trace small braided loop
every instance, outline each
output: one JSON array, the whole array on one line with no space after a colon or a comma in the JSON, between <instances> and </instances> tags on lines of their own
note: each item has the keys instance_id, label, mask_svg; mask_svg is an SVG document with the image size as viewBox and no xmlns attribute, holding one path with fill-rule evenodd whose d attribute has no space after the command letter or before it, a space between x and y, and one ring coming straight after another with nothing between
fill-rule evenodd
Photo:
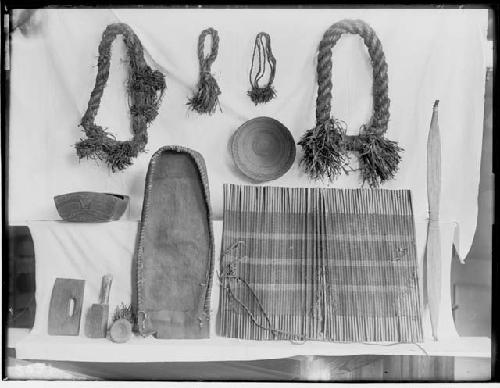
<instances>
[{"instance_id":1,"label":"small braided loop","mask_svg":"<svg viewBox=\"0 0 500 388\"><path fill-rule=\"evenodd\" d=\"M361 20L343 20L332 25L324 34L319 46L317 69L318 79L318 92L316 102L316 119L317 125L329 119L331 114L332 84L331 78L332 74L332 49L343 34L347 33L360 35L368 49L373 69L373 114L368 127L377 134L381 135L386 132L390 115L389 112L390 100L388 96L388 68L383 50L382 45L375 32L367 23Z\"/></svg>"},{"instance_id":2,"label":"small braided loop","mask_svg":"<svg viewBox=\"0 0 500 388\"><path fill-rule=\"evenodd\" d=\"M258 82L261 80L265 73L266 65L268 61L270 69L270 73L268 82L266 86L271 85L274 81L276 69L276 60L272 52L271 47L271 39L269 34L264 32L260 32L255 38L255 42L254 49L252 57L252 67L249 74L249 79L251 86L255 88L259 88ZM256 75L254 76L253 72L254 62L256 54L258 55L258 70Z\"/></svg>"},{"instance_id":3,"label":"small braided loop","mask_svg":"<svg viewBox=\"0 0 500 388\"><path fill-rule=\"evenodd\" d=\"M249 77L251 88L247 93L248 95L255 104L266 103L272 100L277 94L275 89L272 84L273 83L276 71L276 60L272 52L271 45L271 39L269 34L265 32L259 32L256 37L252 56L252 60ZM267 68L268 68L269 78L266 85L259 86L259 82L265 77Z\"/></svg>"},{"instance_id":4,"label":"small braided loop","mask_svg":"<svg viewBox=\"0 0 500 388\"><path fill-rule=\"evenodd\" d=\"M198 56L200 68L200 73L209 73L211 66L217 57L219 44L219 38L218 33L215 29L211 28L207 28L201 32L198 41ZM205 59L204 52L206 35L210 35L212 39L211 46L211 50L209 55Z\"/></svg>"},{"instance_id":5,"label":"small braided loop","mask_svg":"<svg viewBox=\"0 0 500 388\"><path fill-rule=\"evenodd\" d=\"M210 73L211 67L217 56L219 45L219 38L218 33L215 29L210 27L202 31L199 36L197 51L199 63L199 70L200 72L196 91L192 97L188 99L187 105L193 110L201 114L213 114L216 110L216 106L219 105L218 97L221 93L220 89L213 75ZM209 54L205 59L205 40L209 34L211 37L211 49Z\"/></svg>"}]
</instances>

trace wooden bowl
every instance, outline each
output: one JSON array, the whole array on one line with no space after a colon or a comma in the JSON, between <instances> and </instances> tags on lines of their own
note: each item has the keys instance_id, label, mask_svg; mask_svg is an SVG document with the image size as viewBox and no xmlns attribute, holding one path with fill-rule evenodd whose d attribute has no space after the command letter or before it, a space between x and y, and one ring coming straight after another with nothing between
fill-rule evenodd
<instances>
[{"instance_id":1,"label":"wooden bowl","mask_svg":"<svg viewBox=\"0 0 500 388\"><path fill-rule=\"evenodd\" d=\"M104 222L117 220L122 216L126 209L129 201L129 197L125 195L114 194L110 193L84 192L74 192L56 196L54 198L55 205L59 214L63 220L71 222L85 222L89 223L96 222Z\"/></svg>"}]
</instances>

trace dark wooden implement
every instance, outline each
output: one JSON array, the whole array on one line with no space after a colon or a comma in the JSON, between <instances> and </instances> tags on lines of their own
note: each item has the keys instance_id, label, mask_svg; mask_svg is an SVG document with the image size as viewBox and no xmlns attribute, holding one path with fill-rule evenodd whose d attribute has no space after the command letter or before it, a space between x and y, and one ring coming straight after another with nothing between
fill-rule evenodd
<instances>
[{"instance_id":1,"label":"dark wooden implement","mask_svg":"<svg viewBox=\"0 0 500 388\"><path fill-rule=\"evenodd\" d=\"M84 288L85 280L56 278L52 292L49 310L48 323L48 335L78 335L80 330L80 322L84 293Z\"/></svg>"}]
</instances>

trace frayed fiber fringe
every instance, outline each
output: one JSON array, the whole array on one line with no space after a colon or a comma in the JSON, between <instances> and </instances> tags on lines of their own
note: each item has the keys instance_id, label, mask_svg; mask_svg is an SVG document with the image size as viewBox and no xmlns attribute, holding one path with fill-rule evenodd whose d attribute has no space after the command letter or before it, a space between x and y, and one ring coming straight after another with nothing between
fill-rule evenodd
<instances>
[{"instance_id":1,"label":"frayed fiber fringe","mask_svg":"<svg viewBox=\"0 0 500 388\"><path fill-rule=\"evenodd\" d=\"M361 172L363 183L367 182L371 188L376 188L386 181L394 178L401 160L400 154L403 150L396 141L389 140L382 136L373 132L367 132L359 135L356 140L356 150L359 154L359 165Z\"/></svg>"},{"instance_id":2,"label":"frayed fiber fringe","mask_svg":"<svg viewBox=\"0 0 500 388\"><path fill-rule=\"evenodd\" d=\"M218 97L221 93L220 89L216 81L213 76L209 73L205 73L200 80L198 84L198 88L196 93L193 97L188 100L187 105L193 110L201 114L211 114L215 113L217 105L219 105Z\"/></svg>"},{"instance_id":3,"label":"frayed fiber fringe","mask_svg":"<svg viewBox=\"0 0 500 388\"><path fill-rule=\"evenodd\" d=\"M198 39L198 56L200 72L196 94L188 100L187 105L193 110L201 114L211 114L215 113L217 105L219 105L218 97L221 93L220 89L214 77L210 72L211 67L216 58L218 53L219 39L218 32L212 28L208 28L202 31ZM211 36L211 47L210 54L206 57L204 56L205 40L206 36Z\"/></svg>"},{"instance_id":4,"label":"frayed fiber fringe","mask_svg":"<svg viewBox=\"0 0 500 388\"><path fill-rule=\"evenodd\" d=\"M266 103L268 102L275 97L276 97L276 92L274 88L270 85L267 86L262 88L260 87L252 87L252 89L247 93L251 99L254 103L256 105L260 103Z\"/></svg>"},{"instance_id":5,"label":"frayed fiber fringe","mask_svg":"<svg viewBox=\"0 0 500 388\"><path fill-rule=\"evenodd\" d=\"M363 183L367 183L371 188L377 188L386 181L394 178L401 160L400 153L404 151L396 142L387 139L378 133L369 129L356 136L345 136L345 124L341 121L334 119L330 119L321 123L314 128L307 131L298 143L303 149L303 156L299 163L305 170L311 179L317 180L326 177L332 180L343 172L347 172L348 151L359 153L359 167Z\"/></svg>"},{"instance_id":6,"label":"frayed fiber fringe","mask_svg":"<svg viewBox=\"0 0 500 388\"><path fill-rule=\"evenodd\" d=\"M345 133L345 124L341 121L333 119L329 119L319 124L305 133L297 144L302 146L304 155L298 164L304 166L305 170L309 177L316 180L321 179L325 176L332 180L345 170L345 166L347 161L342 133Z\"/></svg>"},{"instance_id":7,"label":"frayed fiber fringe","mask_svg":"<svg viewBox=\"0 0 500 388\"><path fill-rule=\"evenodd\" d=\"M87 110L80 123L87 138L81 140L75 144L76 151L79 158L98 159L104 161L114 172L124 169L133 164L132 159L138 156L138 152L143 152L148 141L147 126L156 118L166 85L164 75L159 71L151 69L144 60L142 44L131 28L122 22L109 25L105 30L99 47L98 70L95 85L90 97ZM133 138L127 141L117 141L113 135L94 123L100 104L102 95L109 76L111 53L111 45L118 34L122 34L128 51L129 61L129 75L127 89L128 89L131 126Z\"/></svg>"}]
</instances>

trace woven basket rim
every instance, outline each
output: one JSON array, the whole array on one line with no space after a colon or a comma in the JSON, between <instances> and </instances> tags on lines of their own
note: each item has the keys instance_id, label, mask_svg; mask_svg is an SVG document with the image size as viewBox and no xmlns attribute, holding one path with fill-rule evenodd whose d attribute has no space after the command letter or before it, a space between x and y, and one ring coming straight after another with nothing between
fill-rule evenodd
<instances>
[{"instance_id":1,"label":"woven basket rim","mask_svg":"<svg viewBox=\"0 0 500 388\"><path fill-rule=\"evenodd\" d=\"M128 207L130 198L128 195L111 193L107 193L88 191L78 191L76 192L71 192L54 196L53 198L56 209L59 215L64 221L71 222L82 222L93 223L115 221L120 219L123 215ZM93 202L93 206L100 206L107 203L108 210L104 212L101 209L97 216L95 210L91 210L82 208L78 211L73 211L69 213L65 210L68 205L80 201L83 207L82 198L87 198L89 205Z\"/></svg>"},{"instance_id":2,"label":"woven basket rim","mask_svg":"<svg viewBox=\"0 0 500 388\"><path fill-rule=\"evenodd\" d=\"M295 161L296 151L295 141L292 135L286 126L276 119L266 116L259 116L244 122L235 132L232 137L231 144L231 151L234 163L239 170L247 177L257 182L263 182L277 179L285 174L291 167ZM270 172L264 173L257 171L242 160L240 152L241 148L240 139L248 128L253 129L252 124L257 122L261 122L266 121L274 125L282 135L285 144L289 146L289 151L286 158L279 161L275 170Z\"/></svg>"},{"instance_id":3,"label":"woven basket rim","mask_svg":"<svg viewBox=\"0 0 500 388\"><path fill-rule=\"evenodd\" d=\"M115 198L123 200L127 200L130 198L129 195L123 194L114 193L106 192L85 191L76 191L74 192L70 192L62 194L55 195L54 198L60 198L71 195L89 195L87 194L96 195L102 195L111 196Z\"/></svg>"}]
</instances>

